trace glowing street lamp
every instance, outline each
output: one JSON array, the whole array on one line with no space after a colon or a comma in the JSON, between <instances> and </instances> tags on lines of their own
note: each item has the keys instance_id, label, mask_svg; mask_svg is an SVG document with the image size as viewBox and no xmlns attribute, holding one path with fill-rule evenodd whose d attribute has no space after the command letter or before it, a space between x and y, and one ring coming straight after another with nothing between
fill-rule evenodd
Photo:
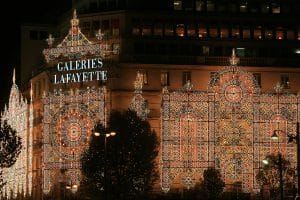
<instances>
[{"instance_id":1,"label":"glowing street lamp","mask_svg":"<svg viewBox=\"0 0 300 200\"><path fill-rule=\"evenodd\" d=\"M104 136L104 195L106 200L107 198L107 184L106 177L107 171L106 167L107 153L106 147L107 139L108 137L112 137L116 135L116 132L114 131L108 131L104 128L100 125L102 124L97 123L93 130L94 135L97 137L102 136L100 135Z\"/></svg>"}]
</instances>

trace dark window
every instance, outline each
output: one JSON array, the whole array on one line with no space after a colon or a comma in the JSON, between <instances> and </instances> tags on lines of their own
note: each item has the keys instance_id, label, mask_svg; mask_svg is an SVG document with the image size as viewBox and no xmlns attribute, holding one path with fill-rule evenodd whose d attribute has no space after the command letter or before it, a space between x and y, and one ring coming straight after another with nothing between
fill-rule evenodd
<instances>
[{"instance_id":1,"label":"dark window","mask_svg":"<svg viewBox=\"0 0 300 200\"><path fill-rule=\"evenodd\" d=\"M187 82L188 81L192 82L191 81L191 72L189 71L184 71L182 75L182 85L184 86Z\"/></svg>"},{"instance_id":2,"label":"dark window","mask_svg":"<svg viewBox=\"0 0 300 200\"><path fill-rule=\"evenodd\" d=\"M38 39L43 40L44 40L48 38L48 33L45 31L40 31L40 38Z\"/></svg>"},{"instance_id":3,"label":"dark window","mask_svg":"<svg viewBox=\"0 0 300 200\"><path fill-rule=\"evenodd\" d=\"M147 71L142 71L141 74L142 72L143 81L144 85L148 85L148 75Z\"/></svg>"},{"instance_id":4,"label":"dark window","mask_svg":"<svg viewBox=\"0 0 300 200\"><path fill-rule=\"evenodd\" d=\"M162 71L161 74L161 85L164 86L169 86L170 85L169 80L169 72L167 71Z\"/></svg>"},{"instance_id":5,"label":"dark window","mask_svg":"<svg viewBox=\"0 0 300 200\"><path fill-rule=\"evenodd\" d=\"M259 73L253 73L253 76L258 86L261 87L261 74Z\"/></svg>"},{"instance_id":6,"label":"dark window","mask_svg":"<svg viewBox=\"0 0 300 200\"><path fill-rule=\"evenodd\" d=\"M29 34L30 40L38 40L38 31L32 30L31 30Z\"/></svg>"},{"instance_id":7,"label":"dark window","mask_svg":"<svg viewBox=\"0 0 300 200\"><path fill-rule=\"evenodd\" d=\"M282 85L284 89L289 89L290 88L290 84L289 77L287 74L283 74L282 76L281 74L281 85Z\"/></svg>"}]
</instances>

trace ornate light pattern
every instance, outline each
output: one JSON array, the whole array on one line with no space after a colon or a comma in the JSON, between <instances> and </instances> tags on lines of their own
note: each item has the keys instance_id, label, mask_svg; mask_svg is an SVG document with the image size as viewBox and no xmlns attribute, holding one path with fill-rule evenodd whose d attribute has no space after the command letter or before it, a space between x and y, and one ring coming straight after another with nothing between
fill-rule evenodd
<instances>
[{"instance_id":1,"label":"ornate light pattern","mask_svg":"<svg viewBox=\"0 0 300 200\"><path fill-rule=\"evenodd\" d=\"M81 175L80 172L80 156L88 144L90 135L95 123L99 121L104 124L106 124L106 89L105 87L97 89L93 88L88 88L82 91L78 90L68 92L56 91L43 98L44 109L43 132L43 182L43 193L49 193L53 185L58 182L60 177L73 184L79 185ZM62 175L61 170L65 171Z\"/></svg>"},{"instance_id":2,"label":"ornate light pattern","mask_svg":"<svg viewBox=\"0 0 300 200\"><path fill-rule=\"evenodd\" d=\"M32 190L32 125L33 121L32 114L32 101L28 107L27 100L23 98L15 82L15 71L14 69L13 78L13 83L10 94L8 109L6 106L3 114L1 117L1 121L6 120L11 127L17 131L17 135L21 138L22 148L20 153L15 164L11 167L3 170L3 179L6 184L3 189L4 191L4 195L9 198L14 198L18 195L25 196L26 194L30 195ZM27 113L30 117L28 118Z\"/></svg>"},{"instance_id":3,"label":"ornate light pattern","mask_svg":"<svg viewBox=\"0 0 300 200\"><path fill-rule=\"evenodd\" d=\"M112 52L108 47L109 45L106 40L105 42L101 42L103 38L103 34L101 34L101 30L98 31L96 38L99 40L95 42L90 41L86 37L81 31L79 24L79 19L77 18L76 9L73 13L73 18L70 20L71 26L68 34L61 43L56 46L58 47L53 48L54 39L50 33L49 37L46 41L50 48L44 49L43 53L47 62L55 61L61 58L68 59L79 59L84 56L93 55L98 55L103 58L112 53L116 54L119 52Z\"/></svg>"},{"instance_id":4,"label":"ornate light pattern","mask_svg":"<svg viewBox=\"0 0 300 200\"><path fill-rule=\"evenodd\" d=\"M300 99L295 95L282 93L278 96L278 92L261 93L253 75L237 67L238 59L233 51L230 61L231 65L216 73L209 83L207 91L197 91L192 89L191 83L182 90L170 92L163 88L161 114L162 125L161 134L161 184L162 190L168 192L170 188L180 184L190 188L208 166L213 166L220 170L228 188L231 184L242 183L243 192L257 192L259 188L256 182L255 177L261 166L261 161L269 154L280 151L289 160L295 165L296 159L296 153L294 145L287 146L286 133L296 133L297 116L300 112ZM280 131L279 140L275 141L270 138L275 129Z\"/></svg>"},{"instance_id":5,"label":"ornate light pattern","mask_svg":"<svg viewBox=\"0 0 300 200\"><path fill-rule=\"evenodd\" d=\"M142 93L143 83L144 85L143 78L143 74L138 71L136 76L136 80L134 82L134 88L135 88L134 92L134 96L129 107L131 109L135 111L136 111L137 115L144 120L146 120L149 113L148 105L146 100L143 98Z\"/></svg>"}]
</instances>

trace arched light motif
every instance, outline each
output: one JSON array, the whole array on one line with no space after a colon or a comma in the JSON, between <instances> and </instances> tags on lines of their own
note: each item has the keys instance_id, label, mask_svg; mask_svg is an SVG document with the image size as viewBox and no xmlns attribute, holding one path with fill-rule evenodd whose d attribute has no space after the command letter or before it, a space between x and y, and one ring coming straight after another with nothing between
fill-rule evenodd
<instances>
[{"instance_id":1,"label":"arched light motif","mask_svg":"<svg viewBox=\"0 0 300 200\"><path fill-rule=\"evenodd\" d=\"M259 191L259 187L256 182L255 178L262 164L261 163L265 156L273 152L274 143L272 143L270 133L272 129L270 121L278 112L277 94L272 92L262 93L253 75L237 66L239 60L233 51L230 61L230 66L226 66L215 74L209 82L207 91L201 91L185 89L181 90L171 91L164 89L162 93L161 114L161 186L163 191L167 192L176 184L181 183L183 187L189 188L190 180L198 181L203 171L209 167L215 167L221 171L222 177L227 185L241 183L241 189L245 192L255 193ZM300 113L300 100L298 95L283 93L280 97L280 115L290 123L285 123L285 128L287 133L295 133L297 118ZM188 123L188 128L193 124L195 128L195 135L191 137L190 144L186 143L181 139L182 135L187 135L193 131L184 132L187 123L180 123L179 119L186 115L193 116L192 120ZM294 146L287 149L285 154L287 159L295 166L296 162L296 152ZM277 150L282 151L286 148L286 142L282 141L275 144L278 146ZM184 163L177 156L184 150L187 159ZM190 170L190 175L186 174Z\"/></svg>"},{"instance_id":2,"label":"arched light motif","mask_svg":"<svg viewBox=\"0 0 300 200\"><path fill-rule=\"evenodd\" d=\"M32 100L28 106L27 100L23 98L16 84L15 70L14 68L13 75L13 84L10 92L9 103L8 107L5 106L4 114L1 117L1 121L2 123L5 119L11 127L16 130L17 134L21 139L22 145L21 151L17 159L15 164L11 167L3 170L3 181L6 183L3 189L3 194L9 198L15 198L19 195L24 196L31 195L32 187L32 147L33 149L32 140L32 129L33 119L32 112L33 114Z\"/></svg>"},{"instance_id":3,"label":"arched light motif","mask_svg":"<svg viewBox=\"0 0 300 200\"><path fill-rule=\"evenodd\" d=\"M136 80L134 82L134 96L130 104L129 108L132 110L136 111L137 115L144 120L146 120L149 113L148 104L147 102L142 95L142 90L144 82L143 81L143 74L138 71L136 76Z\"/></svg>"},{"instance_id":4,"label":"arched light motif","mask_svg":"<svg viewBox=\"0 0 300 200\"><path fill-rule=\"evenodd\" d=\"M70 180L74 184L79 185L81 177L80 168L80 156L87 146L95 123L98 121L105 125L106 121L107 106L106 103L106 91L105 87L97 89L88 87L86 90L72 90L68 92L64 92L61 90L57 90L52 93L50 93L43 98L44 109L43 132L43 179L43 192L47 194L58 181L58 177L60 177L64 180Z\"/></svg>"}]
</instances>

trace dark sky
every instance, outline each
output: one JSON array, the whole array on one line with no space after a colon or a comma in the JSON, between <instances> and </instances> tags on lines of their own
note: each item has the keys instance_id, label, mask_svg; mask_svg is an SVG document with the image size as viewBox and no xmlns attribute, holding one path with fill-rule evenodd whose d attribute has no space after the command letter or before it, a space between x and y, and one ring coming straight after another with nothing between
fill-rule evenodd
<instances>
[{"instance_id":1,"label":"dark sky","mask_svg":"<svg viewBox=\"0 0 300 200\"><path fill-rule=\"evenodd\" d=\"M67 10L71 7L71 0L53 0L49 1L37 0L28 0L24 1L9 1L1 8L7 12L0 12L1 22L1 27L0 31L1 43L0 70L0 78L1 82L0 89L0 111L3 111L3 105L8 102L8 98L12 82L12 74L13 68L17 68L17 78L18 80L20 75L18 73L20 66L20 27L22 23L27 22L47 22L50 18L52 22L63 12ZM17 84L19 83L17 79Z\"/></svg>"}]
</instances>

